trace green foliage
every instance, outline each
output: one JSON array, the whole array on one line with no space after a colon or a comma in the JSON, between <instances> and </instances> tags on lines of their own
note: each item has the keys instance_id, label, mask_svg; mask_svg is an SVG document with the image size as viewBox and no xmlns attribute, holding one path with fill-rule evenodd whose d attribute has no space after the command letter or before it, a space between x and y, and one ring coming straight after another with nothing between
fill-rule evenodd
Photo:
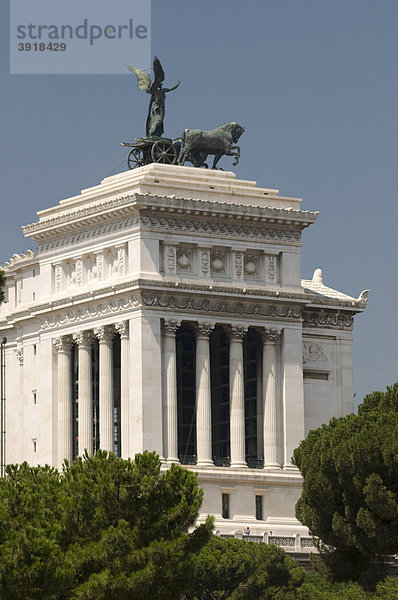
<instances>
[{"instance_id":1,"label":"green foliage","mask_svg":"<svg viewBox=\"0 0 398 600\"><path fill-rule=\"evenodd\" d=\"M379 584L374 592L363 589L358 583L351 582L345 583L332 583L325 580L318 574L312 573L307 575L303 584L296 592L294 600L397 600L398 596L398 579L388 578ZM290 596L285 599L290 600Z\"/></svg>"},{"instance_id":2,"label":"green foliage","mask_svg":"<svg viewBox=\"0 0 398 600\"><path fill-rule=\"evenodd\" d=\"M360 580L365 584L371 585L383 576L382 556L398 553L398 383L384 393L379 392L366 396L358 414L331 420L329 424L311 432L294 452L293 462L300 468L304 480L302 494L296 506L296 516L312 533L322 541L320 545L321 554L315 561L315 566L327 578L338 580Z\"/></svg>"},{"instance_id":3,"label":"green foliage","mask_svg":"<svg viewBox=\"0 0 398 600\"><path fill-rule=\"evenodd\" d=\"M138 454L134 462L116 458L113 454L100 451L96 456L84 458L65 466L62 475L49 467L30 467L26 464L7 467L7 475L0 483L0 598L6 600L21 598L28 600L122 600L130 598L169 600L177 597L190 578L192 558L209 539L212 527L211 519L190 534L186 532L194 525L202 499L195 474L175 465L161 474L159 458L153 453Z\"/></svg>"},{"instance_id":4,"label":"green foliage","mask_svg":"<svg viewBox=\"0 0 398 600\"><path fill-rule=\"evenodd\" d=\"M4 299L4 288L6 279L4 271L1 268L0 271L0 304Z\"/></svg>"},{"instance_id":5,"label":"green foliage","mask_svg":"<svg viewBox=\"0 0 398 600\"><path fill-rule=\"evenodd\" d=\"M186 599L209 600L225 600L229 598L236 600L271 599L286 598L285 594L298 588L304 579L304 571L278 547L258 544L236 539L223 539L214 536L211 540L194 559L193 583L189 588Z\"/></svg>"}]
</instances>

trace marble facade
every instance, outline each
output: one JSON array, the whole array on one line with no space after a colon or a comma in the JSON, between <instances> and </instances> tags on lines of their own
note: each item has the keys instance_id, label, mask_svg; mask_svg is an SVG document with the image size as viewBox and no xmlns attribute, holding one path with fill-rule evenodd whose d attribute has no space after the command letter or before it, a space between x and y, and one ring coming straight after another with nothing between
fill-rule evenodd
<instances>
[{"instance_id":1,"label":"marble facade","mask_svg":"<svg viewBox=\"0 0 398 600\"><path fill-rule=\"evenodd\" d=\"M7 462L49 463L60 468L64 459L100 447L128 458L144 450L154 450L161 456L165 470L174 461L196 471L205 493L199 521L213 513L219 532L230 533L250 525L252 533L307 534L294 517L294 505L300 493L301 475L291 464L292 451L313 427L353 411L352 331L354 315L366 309L366 293L354 298L325 286L319 268L311 280L300 280L302 230L316 221L317 213L301 210L301 199L282 197L277 190L260 188L252 181L238 180L233 173L159 164L152 164L104 179L101 183L38 213L38 221L23 228L25 235L37 243L37 251L15 256L5 265L7 278L6 301L0 308L0 336L6 336ZM189 456L181 450L181 435L190 449ZM250 424L252 453L248 454ZM224 374L217 385L217 371Z\"/></svg>"}]
</instances>

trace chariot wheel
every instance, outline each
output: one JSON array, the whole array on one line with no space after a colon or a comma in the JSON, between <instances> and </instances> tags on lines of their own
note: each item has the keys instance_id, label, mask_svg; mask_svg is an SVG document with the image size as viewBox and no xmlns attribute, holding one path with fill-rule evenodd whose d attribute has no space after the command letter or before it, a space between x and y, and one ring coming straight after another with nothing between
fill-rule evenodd
<instances>
[{"instance_id":1,"label":"chariot wheel","mask_svg":"<svg viewBox=\"0 0 398 600\"><path fill-rule=\"evenodd\" d=\"M168 140L157 140L153 145L151 151L151 155L154 162L166 164L175 164L177 159L177 152L172 142Z\"/></svg>"},{"instance_id":2,"label":"chariot wheel","mask_svg":"<svg viewBox=\"0 0 398 600\"><path fill-rule=\"evenodd\" d=\"M129 153L127 159L127 164L129 169L133 169L139 167L140 167L146 164L146 162L143 157L143 154L141 150L137 148L133 148Z\"/></svg>"}]
</instances>

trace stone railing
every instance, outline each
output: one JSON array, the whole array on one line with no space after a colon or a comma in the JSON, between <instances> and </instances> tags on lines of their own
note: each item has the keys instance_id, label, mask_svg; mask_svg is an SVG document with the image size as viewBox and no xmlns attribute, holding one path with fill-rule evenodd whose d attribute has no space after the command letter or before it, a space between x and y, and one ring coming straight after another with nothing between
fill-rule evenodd
<instances>
[{"instance_id":1,"label":"stone railing","mask_svg":"<svg viewBox=\"0 0 398 600\"><path fill-rule=\"evenodd\" d=\"M265 543L269 545L275 545L284 549L288 552L312 552L316 551L312 537L308 536L302 536L298 534L291 536L281 536L271 535L267 533L264 533L260 535L245 535L240 531L236 531L235 534L221 534L218 530L214 533L224 539L235 538L254 543Z\"/></svg>"}]
</instances>

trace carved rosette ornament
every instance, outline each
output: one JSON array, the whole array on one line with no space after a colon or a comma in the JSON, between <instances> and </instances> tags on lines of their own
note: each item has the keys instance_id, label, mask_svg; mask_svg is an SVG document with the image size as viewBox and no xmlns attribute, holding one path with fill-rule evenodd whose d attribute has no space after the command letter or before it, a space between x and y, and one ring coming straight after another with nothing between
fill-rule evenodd
<instances>
[{"instance_id":1,"label":"carved rosette ornament","mask_svg":"<svg viewBox=\"0 0 398 600\"><path fill-rule=\"evenodd\" d=\"M107 344L111 344L114 336L115 330L113 325L105 325L97 328L94 331L95 336L98 338L100 344L102 343Z\"/></svg>"},{"instance_id":2,"label":"carved rosette ornament","mask_svg":"<svg viewBox=\"0 0 398 600\"><path fill-rule=\"evenodd\" d=\"M196 335L197 339L201 338L204 339L208 339L210 336L215 326L215 323L209 322L202 322L198 321L196 325Z\"/></svg>"},{"instance_id":3,"label":"carved rosette ornament","mask_svg":"<svg viewBox=\"0 0 398 600\"><path fill-rule=\"evenodd\" d=\"M92 331L83 331L73 335L73 339L77 344L79 348L81 348L90 349L94 338L93 333Z\"/></svg>"},{"instance_id":4,"label":"carved rosette ornament","mask_svg":"<svg viewBox=\"0 0 398 600\"><path fill-rule=\"evenodd\" d=\"M225 259L226 257L224 252L211 252L211 271L216 274L225 274Z\"/></svg>"},{"instance_id":5,"label":"carved rosette ornament","mask_svg":"<svg viewBox=\"0 0 398 600\"><path fill-rule=\"evenodd\" d=\"M175 336L178 329L181 324L181 321L179 321L172 319L164 319L162 322L162 331L164 336L176 337Z\"/></svg>"},{"instance_id":6,"label":"carved rosette ornament","mask_svg":"<svg viewBox=\"0 0 398 600\"><path fill-rule=\"evenodd\" d=\"M192 250L190 249L182 248L177 251L177 265L178 269L185 271L190 271L192 268Z\"/></svg>"},{"instance_id":7,"label":"carved rosette ornament","mask_svg":"<svg viewBox=\"0 0 398 600\"><path fill-rule=\"evenodd\" d=\"M280 329L272 328L265 328L262 333L263 341L264 344L276 344L279 339L281 334L281 330Z\"/></svg>"},{"instance_id":8,"label":"carved rosette ornament","mask_svg":"<svg viewBox=\"0 0 398 600\"><path fill-rule=\"evenodd\" d=\"M73 343L73 339L71 335L64 335L66 336L61 336L55 339L54 342L54 346L58 353L63 353L68 354L71 352Z\"/></svg>"},{"instance_id":9,"label":"carved rosette ornament","mask_svg":"<svg viewBox=\"0 0 398 600\"><path fill-rule=\"evenodd\" d=\"M235 325L231 325L229 329L229 336L231 340L235 340L242 341L246 334L248 330L248 326Z\"/></svg>"},{"instance_id":10,"label":"carved rosette ornament","mask_svg":"<svg viewBox=\"0 0 398 600\"><path fill-rule=\"evenodd\" d=\"M244 267L245 275L250 278L257 278L259 274L259 256L257 255L249 255L245 257L245 262Z\"/></svg>"}]
</instances>

